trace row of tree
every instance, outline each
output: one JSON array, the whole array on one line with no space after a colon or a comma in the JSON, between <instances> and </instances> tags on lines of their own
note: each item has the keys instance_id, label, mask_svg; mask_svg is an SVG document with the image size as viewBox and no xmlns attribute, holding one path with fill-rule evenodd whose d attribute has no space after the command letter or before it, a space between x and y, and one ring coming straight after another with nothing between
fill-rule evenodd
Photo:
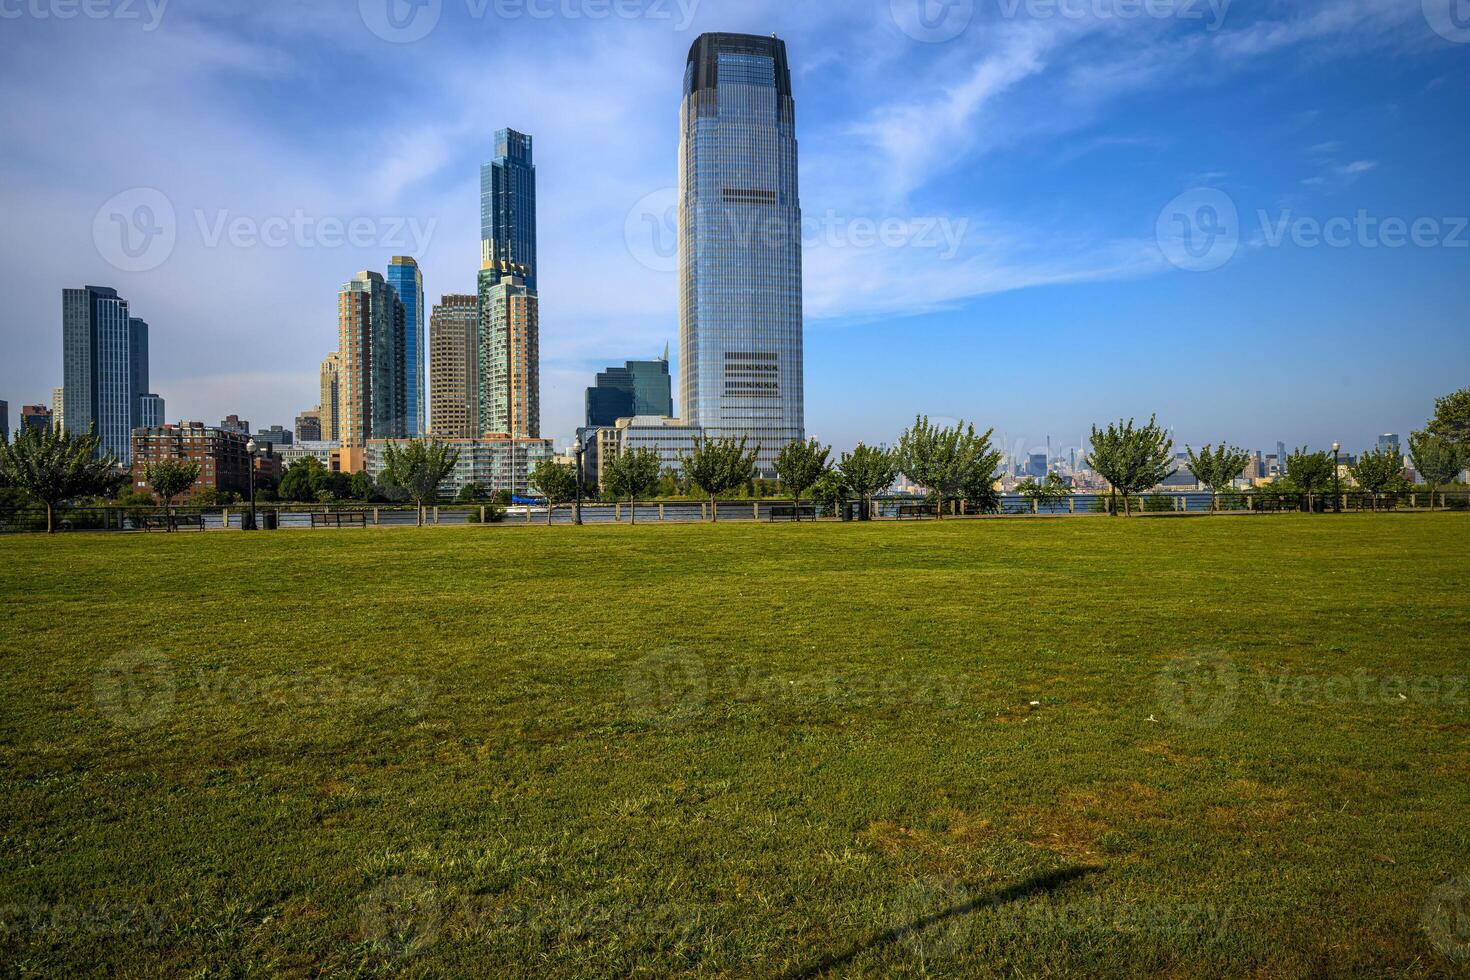
<instances>
[{"instance_id":1,"label":"row of tree","mask_svg":"<svg viewBox=\"0 0 1470 980\"><path fill-rule=\"evenodd\" d=\"M972 424L942 426L920 416L892 449L862 445L832 461L831 448L812 440L792 442L779 450L773 464L782 485L795 499L798 520L805 494L834 511L856 500L860 519L871 519L873 498L889 489L901 474L926 491L938 517L962 502L978 513L998 510L1000 499L995 487L1004 455L992 444L993 429L979 434ZM25 427L12 441L0 441L0 490L17 490L45 507L47 532L55 530L55 508L64 501L114 495L130 482L111 455L102 452L95 431L82 436ZM387 488L416 504L418 524L459 461L456 449L431 439L385 445L382 481L377 485L365 474L332 474L313 456L297 461L282 478L278 493L285 499L309 501L346 496L368 499ZM1093 428L1086 463L1110 484L1110 513L1134 513L1131 499L1156 487L1175 471L1174 442L1153 417L1143 426L1129 420ZM1410 460L1430 488L1431 500L1470 463L1470 387L1437 400L1434 419L1409 439ZM718 521L718 499L756 480L758 450L743 439L701 439L681 459L682 481L709 499L711 521ZM629 501L635 523L637 502L670 480L656 453L640 447L603 461L605 491L616 499ZM1212 493L1212 508L1251 462L1247 450L1224 443L1187 449L1188 469ZM1301 447L1288 457L1276 489L1304 494L1310 505L1338 479L1334 455ZM1377 500L1403 483L1401 457L1389 448L1364 453L1351 469L1354 480ZM182 458L145 463L144 478L171 514L174 500L195 485L200 465ZM529 483L552 507L575 497L578 479L570 467L547 460L534 466ZM1054 474L1043 482L1029 481L1019 488L1023 496L1046 504L1065 499L1069 491Z\"/></svg>"}]
</instances>

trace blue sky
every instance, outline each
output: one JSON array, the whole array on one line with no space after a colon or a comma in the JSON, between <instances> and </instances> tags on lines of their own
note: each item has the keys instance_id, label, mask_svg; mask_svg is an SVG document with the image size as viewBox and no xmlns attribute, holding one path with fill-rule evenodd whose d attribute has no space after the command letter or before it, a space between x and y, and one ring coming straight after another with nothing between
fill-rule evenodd
<instances>
[{"instance_id":1,"label":"blue sky","mask_svg":"<svg viewBox=\"0 0 1470 980\"><path fill-rule=\"evenodd\" d=\"M571 436L591 374L605 364L677 348L677 308L665 215L676 177L679 88L689 43L703 30L777 33L788 42L796 92L805 218L807 428L837 446L893 438L919 412L994 426L1013 449L1080 444L1093 421L1157 412L1183 445L1228 439L1255 448L1341 440L1351 451L1424 423L1435 397L1470 383L1470 126L1470 4L1462 0L780 0L428 0L387 20L387 1L0 0L1 255L12 285L0 326L0 396L12 405L48 400L61 377L60 289L85 284L114 285L153 326L153 388L167 399L169 417L285 424L316 402L317 364L335 344L336 289L355 272L405 252L421 258L429 296L472 291L478 262L478 170L502 125L534 134L538 161L544 430L560 442ZM134 257L121 252L111 214L140 216L170 231Z\"/></svg>"}]
</instances>

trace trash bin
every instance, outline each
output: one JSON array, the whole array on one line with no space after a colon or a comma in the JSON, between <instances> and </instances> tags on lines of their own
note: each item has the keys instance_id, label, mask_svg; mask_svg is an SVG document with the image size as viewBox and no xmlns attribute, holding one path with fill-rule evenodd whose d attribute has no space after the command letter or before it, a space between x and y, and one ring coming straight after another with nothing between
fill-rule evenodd
<instances>
[{"instance_id":1,"label":"trash bin","mask_svg":"<svg viewBox=\"0 0 1470 980\"><path fill-rule=\"evenodd\" d=\"M278 529L279 516L277 511L265 511L262 515L263 526L264 530L271 531Z\"/></svg>"}]
</instances>

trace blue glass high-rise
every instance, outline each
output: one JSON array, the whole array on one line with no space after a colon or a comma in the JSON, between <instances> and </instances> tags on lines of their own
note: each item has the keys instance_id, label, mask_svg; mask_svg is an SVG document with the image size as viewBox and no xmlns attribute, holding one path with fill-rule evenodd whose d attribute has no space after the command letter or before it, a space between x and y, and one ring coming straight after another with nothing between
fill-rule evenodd
<instances>
[{"instance_id":1,"label":"blue glass high-rise","mask_svg":"<svg viewBox=\"0 0 1470 980\"><path fill-rule=\"evenodd\" d=\"M787 442L804 439L802 268L797 154L791 81L784 42L775 37L715 33L698 37L688 54L681 110L679 241L681 409L685 420L702 426L709 437L747 438L751 446L759 445L758 466L770 475L774 457Z\"/></svg>"},{"instance_id":2,"label":"blue glass high-rise","mask_svg":"<svg viewBox=\"0 0 1470 980\"><path fill-rule=\"evenodd\" d=\"M527 288L534 293L537 289L536 234L536 185L532 137L510 129L502 129L496 133L496 157L481 168L481 215L482 267L501 269L517 265Z\"/></svg>"},{"instance_id":3,"label":"blue glass high-rise","mask_svg":"<svg viewBox=\"0 0 1470 980\"><path fill-rule=\"evenodd\" d=\"M428 353L425 347L425 311L423 277L414 258L394 255L388 267L386 280L395 289L405 309L404 326L405 392L405 427L409 437L420 438L426 433L425 425L427 394L425 371Z\"/></svg>"}]
</instances>

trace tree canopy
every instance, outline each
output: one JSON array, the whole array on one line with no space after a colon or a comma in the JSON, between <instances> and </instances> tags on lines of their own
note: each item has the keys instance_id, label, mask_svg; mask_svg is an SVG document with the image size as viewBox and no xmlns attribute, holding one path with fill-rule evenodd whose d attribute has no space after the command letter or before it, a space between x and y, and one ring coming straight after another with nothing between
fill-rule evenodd
<instances>
[{"instance_id":1,"label":"tree canopy","mask_svg":"<svg viewBox=\"0 0 1470 980\"><path fill-rule=\"evenodd\" d=\"M100 440L94 429L77 437L49 426L43 429L23 427L10 442L0 442L0 471L6 483L22 491L45 507L48 534L55 531L54 511L57 504L80 497L105 495L114 491L127 482L114 457L100 451Z\"/></svg>"},{"instance_id":2,"label":"tree canopy","mask_svg":"<svg viewBox=\"0 0 1470 980\"><path fill-rule=\"evenodd\" d=\"M556 504L572 498L576 494L577 478L571 467L548 459L541 459L535 466L528 477L532 488L547 499L547 524L551 525L553 511Z\"/></svg>"},{"instance_id":3,"label":"tree canopy","mask_svg":"<svg viewBox=\"0 0 1470 980\"><path fill-rule=\"evenodd\" d=\"M894 452L880 447L869 447L860 442L851 453L843 453L836 467L841 476L841 484L861 500L860 518L866 520L871 519L873 497L888 490L896 480L899 472L897 456Z\"/></svg>"},{"instance_id":4,"label":"tree canopy","mask_svg":"<svg viewBox=\"0 0 1470 980\"><path fill-rule=\"evenodd\" d=\"M636 523L636 501L638 497L650 495L659 486L662 469L660 457L656 452L644 446L617 453L602 461L604 480L607 492L615 498L625 498L630 502L630 523Z\"/></svg>"},{"instance_id":5,"label":"tree canopy","mask_svg":"<svg viewBox=\"0 0 1470 980\"><path fill-rule=\"evenodd\" d=\"M1249 451L1223 443L1214 449L1207 443L1198 454L1191 448L1186 447L1189 470L1201 484L1211 491L1211 510L1218 510L1218 495L1222 489L1228 489L1241 474L1252 458Z\"/></svg>"},{"instance_id":6,"label":"tree canopy","mask_svg":"<svg viewBox=\"0 0 1470 980\"><path fill-rule=\"evenodd\" d=\"M793 495L796 506L796 518L800 521L800 507L802 494L817 482L830 468L830 447L822 447L814 438L805 442L792 441L781 449L775 461L776 472L783 484Z\"/></svg>"},{"instance_id":7,"label":"tree canopy","mask_svg":"<svg viewBox=\"0 0 1470 980\"><path fill-rule=\"evenodd\" d=\"M693 449L681 457L681 465L684 478L707 496L711 505L711 521L717 521L718 496L732 491L744 485L754 477L759 446L747 450L747 438L741 437L738 441L727 438L712 439L708 438L696 439Z\"/></svg>"},{"instance_id":8,"label":"tree canopy","mask_svg":"<svg viewBox=\"0 0 1470 980\"><path fill-rule=\"evenodd\" d=\"M1088 465L1105 479L1124 500L1124 513L1131 516L1130 497L1156 487L1173 472L1173 440L1157 422L1156 417L1152 416L1147 424L1138 427L1133 419L1108 425L1106 431L1093 426L1091 438L1092 453L1085 459Z\"/></svg>"},{"instance_id":9,"label":"tree canopy","mask_svg":"<svg viewBox=\"0 0 1470 980\"><path fill-rule=\"evenodd\" d=\"M1412 433L1409 440L1410 456L1415 468L1430 488L1432 509L1435 505L1435 496L1440 486L1454 481L1466 464L1465 454L1459 445L1447 438L1426 431Z\"/></svg>"},{"instance_id":10,"label":"tree canopy","mask_svg":"<svg viewBox=\"0 0 1470 980\"><path fill-rule=\"evenodd\" d=\"M901 436L896 455L898 469L914 483L924 488L937 505L936 513L941 516L946 502L962 494L968 486L972 491L977 483L983 485L993 484L1003 456L991 446L992 429L978 435L974 426L961 421L951 427L942 427L921 416L916 418L914 425Z\"/></svg>"},{"instance_id":11,"label":"tree canopy","mask_svg":"<svg viewBox=\"0 0 1470 980\"><path fill-rule=\"evenodd\" d=\"M384 473L392 483L404 490L415 503L418 525L422 525L426 503L439 499L441 485L453 473L459 458L459 451L435 439L411 439L406 446L401 447L390 441L384 445Z\"/></svg>"}]
</instances>

